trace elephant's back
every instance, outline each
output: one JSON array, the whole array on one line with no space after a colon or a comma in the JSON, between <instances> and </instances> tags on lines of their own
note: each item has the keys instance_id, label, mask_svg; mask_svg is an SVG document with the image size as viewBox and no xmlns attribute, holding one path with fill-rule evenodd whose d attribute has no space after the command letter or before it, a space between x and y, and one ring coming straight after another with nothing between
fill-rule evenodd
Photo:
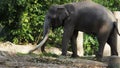
<instances>
[{"instance_id":1,"label":"elephant's back","mask_svg":"<svg viewBox=\"0 0 120 68\"><path fill-rule=\"evenodd\" d=\"M99 28L104 24L110 25L115 21L116 21L114 16L111 11L106 8L103 6L99 4L95 3L91 1L82 1L84 2L79 2L75 4L74 2L73 4L75 8L76 8L74 13L76 13L72 15L74 15L73 20L75 22L76 26L75 26L77 30L78 27L80 31L83 31L87 33L93 33L94 34L98 32L95 32L100 30L95 28Z\"/></svg>"},{"instance_id":2,"label":"elephant's back","mask_svg":"<svg viewBox=\"0 0 120 68\"><path fill-rule=\"evenodd\" d=\"M75 13L79 14L79 15L84 15L84 14L87 14L87 15L94 15L94 16L96 15L100 17L101 16L102 19L103 17L107 17L111 19L111 21L115 22L116 20L112 12L108 9L107 8L99 4L96 3L92 1L82 1L83 2L73 3L73 5L76 9L75 9ZM101 15L99 16L99 15ZM105 16L106 15L106 16Z\"/></svg>"}]
</instances>

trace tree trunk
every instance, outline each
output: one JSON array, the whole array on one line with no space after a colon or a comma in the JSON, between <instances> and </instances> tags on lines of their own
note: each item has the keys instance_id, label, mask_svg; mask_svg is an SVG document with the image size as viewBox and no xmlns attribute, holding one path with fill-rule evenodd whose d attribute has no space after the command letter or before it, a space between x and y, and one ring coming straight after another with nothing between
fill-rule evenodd
<instances>
[{"instance_id":1,"label":"tree trunk","mask_svg":"<svg viewBox=\"0 0 120 68\"><path fill-rule=\"evenodd\" d=\"M77 43L77 52L79 56L83 56L84 55L83 42L83 32L78 31L80 32L78 32Z\"/></svg>"}]
</instances>

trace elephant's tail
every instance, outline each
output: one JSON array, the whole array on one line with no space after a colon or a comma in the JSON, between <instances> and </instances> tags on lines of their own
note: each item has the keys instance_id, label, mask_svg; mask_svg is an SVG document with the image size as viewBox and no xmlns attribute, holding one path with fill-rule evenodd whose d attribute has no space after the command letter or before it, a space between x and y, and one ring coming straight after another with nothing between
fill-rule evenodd
<instances>
[{"instance_id":1,"label":"elephant's tail","mask_svg":"<svg viewBox=\"0 0 120 68\"><path fill-rule=\"evenodd\" d=\"M114 22L114 26L116 30L118 35L120 36L119 30L118 29L117 22Z\"/></svg>"}]
</instances>

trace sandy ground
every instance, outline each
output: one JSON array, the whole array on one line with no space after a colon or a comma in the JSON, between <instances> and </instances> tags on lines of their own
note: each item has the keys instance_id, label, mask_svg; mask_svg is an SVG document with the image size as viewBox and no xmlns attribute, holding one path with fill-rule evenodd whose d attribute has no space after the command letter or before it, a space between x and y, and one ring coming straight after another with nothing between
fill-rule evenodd
<instances>
[{"instance_id":1,"label":"sandy ground","mask_svg":"<svg viewBox=\"0 0 120 68\"><path fill-rule=\"evenodd\" d=\"M52 48L47 49L47 51L52 52L56 53L54 54L58 56L55 57L51 56L45 56L38 54L41 52L37 51L33 54L27 54L29 50L31 50L34 46L30 44L26 45L22 46L24 45L16 45L10 42L6 42L2 43L1 41L0 46L0 68L105 68L107 67L107 63L104 63L90 60L79 58L71 58L68 56L69 57L65 57L58 55L62 52L59 49L55 48L52 47Z\"/></svg>"}]
</instances>

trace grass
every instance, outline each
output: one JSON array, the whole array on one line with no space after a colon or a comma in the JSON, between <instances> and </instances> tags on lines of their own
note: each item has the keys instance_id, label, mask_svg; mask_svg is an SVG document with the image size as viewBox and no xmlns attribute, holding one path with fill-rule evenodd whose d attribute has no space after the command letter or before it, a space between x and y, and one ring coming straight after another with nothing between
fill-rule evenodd
<instances>
[{"instance_id":1,"label":"grass","mask_svg":"<svg viewBox=\"0 0 120 68\"><path fill-rule=\"evenodd\" d=\"M59 57L59 56L53 53L42 53L41 52L40 57L44 56L51 57Z\"/></svg>"}]
</instances>

